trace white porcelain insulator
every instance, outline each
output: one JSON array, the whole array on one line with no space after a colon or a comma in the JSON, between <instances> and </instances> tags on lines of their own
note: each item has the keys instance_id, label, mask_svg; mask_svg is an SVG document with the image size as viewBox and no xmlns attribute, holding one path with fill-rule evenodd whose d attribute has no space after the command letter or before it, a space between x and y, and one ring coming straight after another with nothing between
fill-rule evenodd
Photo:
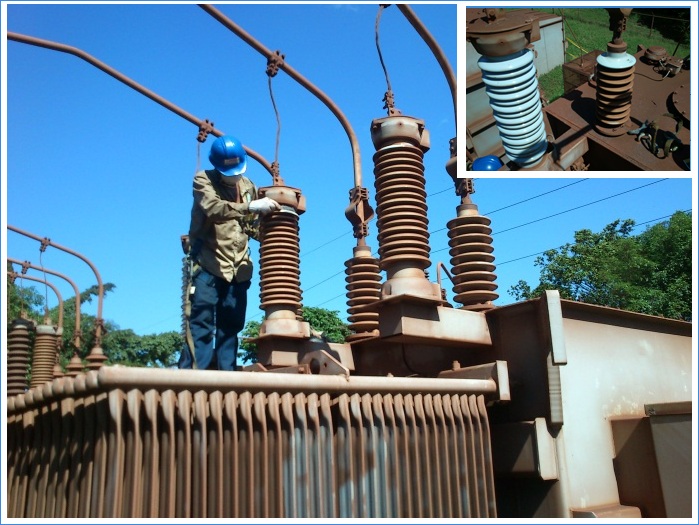
<instances>
[{"instance_id":1,"label":"white porcelain insulator","mask_svg":"<svg viewBox=\"0 0 699 525\"><path fill-rule=\"evenodd\" d=\"M481 57L478 62L496 123L504 148L509 158L519 166L527 168L537 164L547 149L546 133L544 125L542 107L539 92L533 53L529 48L516 53L501 57Z\"/></svg>"}]
</instances>

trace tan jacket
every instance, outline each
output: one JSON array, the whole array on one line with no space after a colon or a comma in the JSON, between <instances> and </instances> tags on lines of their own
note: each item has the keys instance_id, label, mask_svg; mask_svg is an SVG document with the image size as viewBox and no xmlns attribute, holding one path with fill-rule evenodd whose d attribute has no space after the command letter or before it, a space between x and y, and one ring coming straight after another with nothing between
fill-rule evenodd
<instances>
[{"instance_id":1,"label":"tan jacket","mask_svg":"<svg viewBox=\"0 0 699 525\"><path fill-rule=\"evenodd\" d=\"M257 198L257 188L247 177L241 177L236 185L230 186L223 183L221 174L215 170L202 170L195 175L193 185L193 194L194 200L191 215L189 238L193 260L209 272L230 282L235 278L236 282L244 282L251 279L253 270L248 243L249 236L258 239L256 215L249 212L249 202Z\"/></svg>"}]
</instances>

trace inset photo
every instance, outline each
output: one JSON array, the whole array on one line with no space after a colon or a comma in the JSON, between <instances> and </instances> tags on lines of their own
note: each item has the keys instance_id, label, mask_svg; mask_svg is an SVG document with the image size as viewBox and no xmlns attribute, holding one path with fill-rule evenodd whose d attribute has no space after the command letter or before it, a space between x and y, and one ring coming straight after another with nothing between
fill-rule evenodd
<instances>
[{"instance_id":1,"label":"inset photo","mask_svg":"<svg viewBox=\"0 0 699 525\"><path fill-rule=\"evenodd\" d=\"M604 8L542 8L532 9L470 8L466 10L467 67L466 98L467 145L467 170L479 171L690 171L690 8L631 8L624 6Z\"/></svg>"}]
</instances>

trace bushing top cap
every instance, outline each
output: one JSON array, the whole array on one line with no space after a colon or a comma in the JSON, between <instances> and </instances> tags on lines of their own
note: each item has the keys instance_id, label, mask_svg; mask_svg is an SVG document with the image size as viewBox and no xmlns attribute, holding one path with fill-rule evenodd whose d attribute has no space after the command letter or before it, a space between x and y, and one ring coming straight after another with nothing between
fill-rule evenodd
<instances>
[{"instance_id":1,"label":"bushing top cap","mask_svg":"<svg viewBox=\"0 0 699 525\"><path fill-rule=\"evenodd\" d=\"M501 9L467 9L467 17L466 38L474 47L479 54L490 57L496 57L505 56L522 50L531 43L540 39L539 22L530 11L521 10L505 11Z\"/></svg>"}]
</instances>

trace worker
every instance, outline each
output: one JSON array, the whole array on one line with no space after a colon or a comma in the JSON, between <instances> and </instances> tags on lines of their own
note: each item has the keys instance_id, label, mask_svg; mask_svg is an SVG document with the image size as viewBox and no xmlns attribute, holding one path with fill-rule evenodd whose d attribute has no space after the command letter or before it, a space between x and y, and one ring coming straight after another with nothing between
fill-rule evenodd
<instances>
[{"instance_id":1,"label":"worker","mask_svg":"<svg viewBox=\"0 0 699 525\"><path fill-rule=\"evenodd\" d=\"M250 236L257 241L260 217L281 208L276 201L267 197L259 198L256 186L244 175L247 167L247 155L240 141L232 136L223 136L216 139L211 146L209 160L215 169L196 172L193 183L193 202L187 248L190 265L189 312L185 311L187 325L187 340L183 348L178 365L180 369L237 370L238 333L244 328L247 303L247 292L250 287L253 269L248 242Z\"/></svg>"}]
</instances>

